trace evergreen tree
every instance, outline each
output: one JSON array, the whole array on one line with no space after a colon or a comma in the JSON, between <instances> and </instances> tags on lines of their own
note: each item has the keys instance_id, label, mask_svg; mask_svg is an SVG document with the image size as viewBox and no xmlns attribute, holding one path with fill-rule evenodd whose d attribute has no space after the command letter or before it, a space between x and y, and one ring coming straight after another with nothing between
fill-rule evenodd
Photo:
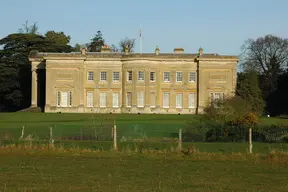
<instances>
[{"instance_id":1,"label":"evergreen tree","mask_svg":"<svg viewBox=\"0 0 288 192\"><path fill-rule=\"evenodd\" d=\"M101 52L101 47L104 46L105 40L103 39L101 31L97 31L97 33L94 38L91 39L91 43L89 44L88 48L90 52Z\"/></svg>"},{"instance_id":2,"label":"evergreen tree","mask_svg":"<svg viewBox=\"0 0 288 192\"><path fill-rule=\"evenodd\" d=\"M262 114L265 106L262 95L261 90L259 86L258 74L254 71L250 70L251 71L246 71L243 73L238 74L238 79L237 84L236 95L240 96L240 97L248 103L251 107L252 111L260 115Z\"/></svg>"}]
</instances>

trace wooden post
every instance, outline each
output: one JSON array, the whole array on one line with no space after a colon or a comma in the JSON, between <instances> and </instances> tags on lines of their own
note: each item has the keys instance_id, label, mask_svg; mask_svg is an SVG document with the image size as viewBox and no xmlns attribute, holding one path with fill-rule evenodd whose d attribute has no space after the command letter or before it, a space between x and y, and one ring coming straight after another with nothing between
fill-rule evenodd
<instances>
[{"instance_id":1,"label":"wooden post","mask_svg":"<svg viewBox=\"0 0 288 192\"><path fill-rule=\"evenodd\" d=\"M19 139L20 140L22 140L24 136L24 134L25 126L23 124L22 131L21 135Z\"/></svg>"},{"instance_id":2,"label":"wooden post","mask_svg":"<svg viewBox=\"0 0 288 192\"><path fill-rule=\"evenodd\" d=\"M252 141L252 128L249 128L249 153L252 154L252 150L253 146Z\"/></svg>"},{"instance_id":3,"label":"wooden post","mask_svg":"<svg viewBox=\"0 0 288 192\"><path fill-rule=\"evenodd\" d=\"M51 126L50 128L50 137L49 141L50 147L54 147L53 134L53 130Z\"/></svg>"},{"instance_id":4,"label":"wooden post","mask_svg":"<svg viewBox=\"0 0 288 192\"><path fill-rule=\"evenodd\" d=\"M111 139L113 139L114 131L114 126L116 125L113 125L111 133Z\"/></svg>"},{"instance_id":5,"label":"wooden post","mask_svg":"<svg viewBox=\"0 0 288 192\"><path fill-rule=\"evenodd\" d=\"M179 134L178 146L178 150L181 151L182 149L182 130L180 127L179 131L178 135Z\"/></svg>"},{"instance_id":6,"label":"wooden post","mask_svg":"<svg viewBox=\"0 0 288 192\"><path fill-rule=\"evenodd\" d=\"M114 150L117 150L117 137L116 126L114 123L113 134L113 139L114 143L113 141L114 145Z\"/></svg>"}]
</instances>

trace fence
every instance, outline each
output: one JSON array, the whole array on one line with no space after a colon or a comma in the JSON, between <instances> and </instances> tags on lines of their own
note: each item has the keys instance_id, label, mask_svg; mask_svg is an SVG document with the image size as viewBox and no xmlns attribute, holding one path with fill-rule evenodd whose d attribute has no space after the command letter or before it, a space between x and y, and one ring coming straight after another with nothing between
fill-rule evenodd
<instances>
[{"instance_id":1,"label":"fence","mask_svg":"<svg viewBox=\"0 0 288 192\"><path fill-rule=\"evenodd\" d=\"M94 119L92 118L86 121L79 120L79 122L70 120L62 120L58 122L54 120L54 124L49 125L43 121L38 123L33 123L19 124L12 128L0 127L0 138L1 144L28 142L30 144L48 144L56 146L73 147L100 149L106 150L111 149L119 149L128 148L132 149L147 148L156 150L165 148L166 149L177 150L187 148L192 145L196 146L200 151L213 152L226 152L249 151L248 140L258 143L252 147L257 151L267 150L267 145L261 145L267 143L276 143L268 146L278 147L278 143L283 144L288 142L288 128L284 126L261 128L257 127L251 130L251 134L249 137L249 129L242 127L234 127L214 125L193 122L189 124L181 123L173 123L164 118L164 119L155 123L145 119L141 120L136 123L131 120L131 123L127 123L127 120L117 120L112 116L105 116L102 118ZM288 150L288 144L286 145L280 145L281 149ZM223 144L223 142L229 142L229 144Z\"/></svg>"}]
</instances>

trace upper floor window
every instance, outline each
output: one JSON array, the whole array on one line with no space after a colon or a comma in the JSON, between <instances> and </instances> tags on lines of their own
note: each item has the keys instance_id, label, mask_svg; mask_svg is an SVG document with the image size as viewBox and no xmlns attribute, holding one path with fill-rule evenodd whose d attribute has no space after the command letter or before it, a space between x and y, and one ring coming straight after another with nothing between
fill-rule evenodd
<instances>
[{"instance_id":1,"label":"upper floor window","mask_svg":"<svg viewBox=\"0 0 288 192\"><path fill-rule=\"evenodd\" d=\"M132 71L127 71L127 81L132 81Z\"/></svg>"},{"instance_id":2,"label":"upper floor window","mask_svg":"<svg viewBox=\"0 0 288 192\"><path fill-rule=\"evenodd\" d=\"M100 72L100 81L106 81L107 79L107 73L105 72Z\"/></svg>"},{"instance_id":3,"label":"upper floor window","mask_svg":"<svg viewBox=\"0 0 288 192\"><path fill-rule=\"evenodd\" d=\"M143 71L138 71L138 81L144 81L145 77L145 72Z\"/></svg>"},{"instance_id":4,"label":"upper floor window","mask_svg":"<svg viewBox=\"0 0 288 192\"><path fill-rule=\"evenodd\" d=\"M194 72L190 72L189 75L189 82L195 82L196 80L196 73Z\"/></svg>"},{"instance_id":5,"label":"upper floor window","mask_svg":"<svg viewBox=\"0 0 288 192\"><path fill-rule=\"evenodd\" d=\"M94 79L94 72L92 71L88 71L87 76L87 80L89 81L93 81Z\"/></svg>"},{"instance_id":6,"label":"upper floor window","mask_svg":"<svg viewBox=\"0 0 288 192\"><path fill-rule=\"evenodd\" d=\"M183 77L182 72L176 72L176 82L182 82Z\"/></svg>"},{"instance_id":7,"label":"upper floor window","mask_svg":"<svg viewBox=\"0 0 288 192\"><path fill-rule=\"evenodd\" d=\"M164 72L163 75L163 81L166 82L170 82L170 72Z\"/></svg>"},{"instance_id":8,"label":"upper floor window","mask_svg":"<svg viewBox=\"0 0 288 192\"><path fill-rule=\"evenodd\" d=\"M156 82L156 73L154 72L150 72L150 81L154 82L155 80Z\"/></svg>"},{"instance_id":9,"label":"upper floor window","mask_svg":"<svg viewBox=\"0 0 288 192\"><path fill-rule=\"evenodd\" d=\"M113 72L113 81L119 81L120 79L120 73L118 72Z\"/></svg>"}]
</instances>

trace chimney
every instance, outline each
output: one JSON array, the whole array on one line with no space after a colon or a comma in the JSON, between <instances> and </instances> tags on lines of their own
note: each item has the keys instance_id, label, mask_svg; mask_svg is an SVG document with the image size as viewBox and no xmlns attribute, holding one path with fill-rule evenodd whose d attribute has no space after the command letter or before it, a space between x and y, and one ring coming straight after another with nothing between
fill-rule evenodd
<instances>
[{"instance_id":1,"label":"chimney","mask_svg":"<svg viewBox=\"0 0 288 192\"><path fill-rule=\"evenodd\" d=\"M174 53L184 53L184 49L182 48L174 48Z\"/></svg>"},{"instance_id":2,"label":"chimney","mask_svg":"<svg viewBox=\"0 0 288 192\"><path fill-rule=\"evenodd\" d=\"M203 54L203 50L201 46L198 51L198 54L201 56Z\"/></svg>"},{"instance_id":3,"label":"chimney","mask_svg":"<svg viewBox=\"0 0 288 192\"><path fill-rule=\"evenodd\" d=\"M125 54L127 55L129 52L129 48L127 44L125 47Z\"/></svg>"},{"instance_id":4,"label":"chimney","mask_svg":"<svg viewBox=\"0 0 288 192\"><path fill-rule=\"evenodd\" d=\"M155 50L155 54L158 55L159 55L160 51L159 46L158 48L158 44Z\"/></svg>"},{"instance_id":5,"label":"chimney","mask_svg":"<svg viewBox=\"0 0 288 192\"><path fill-rule=\"evenodd\" d=\"M105 52L103 53L107 52L105 53L110 52L111 52L111 48L107 45L105 45L101 47L101 52Z\"/></svg>"},{"instance_id":6,"label":"chimney","mask_svg":"<svg viewBox=\"0 0 288 192\"><path fill-rule=\"evenodd\" d=\"M82 55L86 55L87 49L86 47L82 47L81 49L81 53Z\"/></svg>"}]
</instances>

